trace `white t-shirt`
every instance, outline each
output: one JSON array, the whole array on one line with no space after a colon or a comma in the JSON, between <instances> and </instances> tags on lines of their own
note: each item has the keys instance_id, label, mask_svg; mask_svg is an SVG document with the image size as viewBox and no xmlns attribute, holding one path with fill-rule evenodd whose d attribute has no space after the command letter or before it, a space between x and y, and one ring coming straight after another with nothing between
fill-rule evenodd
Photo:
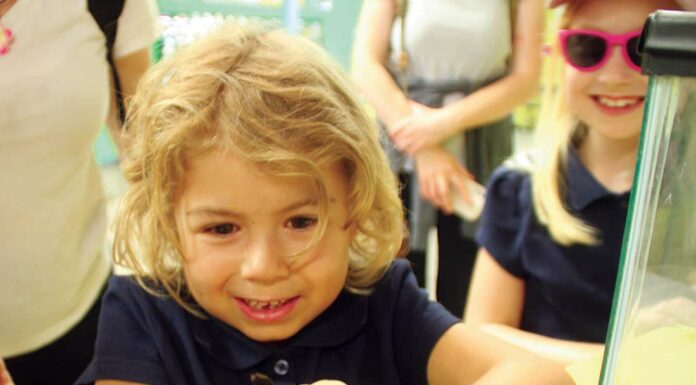
<instances>
[{"instance_id":1,"label":"white t-shirt","mask_svg":"<svg viewBox=\"0 0 696 385\"><path fill-rule=\"evenodd\" d=\"M105 201L98 168L92 150L93 144L106 117L109 103L109 67L106 57L105 37L88 10L86 0L19 0L2 18L3 25L14 30L15 40L9 52L0 58L0 356L9 357L35 350L57 339L78 323L96 299L110 272L109 257L103 254L106 223ZM120 18L114 52L116 58L147 48L158 34L157 11L154 0L127 0Z\"/></svg>"},{"instance_id":2,"label":"white t-shirt","mask_svg":"<svg viewBox=\"0 0 696 385\"><path fill-rule=\"evenodd\" d=\"M474 82L482 81L503 75L506 71L506 61L511 51L511 36L509 0L409 0L406 18L405 40L409 59L409 74L427 81L457 81L466 80ZM392 29L391 44L393 48L391 60L396 63L400 45L400 20L397 20Z\"/></svg>"}]
</instances>

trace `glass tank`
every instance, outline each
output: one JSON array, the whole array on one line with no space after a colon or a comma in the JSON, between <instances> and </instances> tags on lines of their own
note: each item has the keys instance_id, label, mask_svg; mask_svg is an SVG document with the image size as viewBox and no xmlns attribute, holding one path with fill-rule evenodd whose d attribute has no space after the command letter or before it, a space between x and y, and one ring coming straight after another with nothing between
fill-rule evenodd
<instances>
[{"instance_id":1,"label":"glass tank","mask_svg":"<svg viewBox=\"0 0 696 385\"><path fill-rule=\"evenodd\" d=\"M635 183L633 188L607 344L599 385L696 385L696 31L696 13L659 11L651 15L645 26L640 45L643 56L642 70L650 77Z\"/></svg>"}]
</instances>

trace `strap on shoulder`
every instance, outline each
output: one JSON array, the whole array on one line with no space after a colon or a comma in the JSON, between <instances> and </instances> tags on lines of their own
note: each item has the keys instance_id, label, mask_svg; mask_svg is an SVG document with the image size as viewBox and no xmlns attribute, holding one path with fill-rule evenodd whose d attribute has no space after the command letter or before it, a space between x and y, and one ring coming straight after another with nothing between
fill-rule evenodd
<instances>
[{"instance_id":1,"label":"strap on shoulder","mask_svg":"<svg viewBox=\"0 0 696 385\"><path fill-rule=\"evenodd\" d=\"M117 71L116 71L113 58L113 48L117 34L118 20L124 8L125 0L88 0L88 7L89 11L97 23L99 27L104 34L106 39L107 59L110 65L114 81L114 85L119 116L122 123L125 118L125 112L121 90L121 86Z\"/></svg>"}]
</instances>

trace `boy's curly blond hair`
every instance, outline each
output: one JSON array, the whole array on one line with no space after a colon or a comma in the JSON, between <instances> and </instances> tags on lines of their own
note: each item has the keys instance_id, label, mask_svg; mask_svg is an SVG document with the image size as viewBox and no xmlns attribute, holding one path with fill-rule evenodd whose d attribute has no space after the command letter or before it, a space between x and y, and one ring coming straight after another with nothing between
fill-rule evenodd
<instances>
[{"instance_id":1,"label":"boy's curly blond hair","mask_svg":"<svg viewBox=\"0 0 696 385\"><path fill-rule=\"evenodd\" d=\"M272 175L308 177L315 181L324 213L328 205L325 182L320 178L320 166L340 162L348 184L349 222L357 231L350 247L350 269L345 288L357 292L367 291L380 278L399 250L404 236L402 207L398 195L398 185L379 143L377 126L364 109L342 71L313 42L281 32L231 24L222 27L152 67L141 81L135 95L129 102L129 112L123 139L126 147L123 171L129 186L121 202L116 222L114 253L116 263L131 268L142 286L151 290L150 282L160 285L176 300L190 310L182 296L185 290L182 250L174 219L175 202L191 159L211 151L229 151ZM324 218L320 230L326 226Z\"/></svg>"}]
</instances>

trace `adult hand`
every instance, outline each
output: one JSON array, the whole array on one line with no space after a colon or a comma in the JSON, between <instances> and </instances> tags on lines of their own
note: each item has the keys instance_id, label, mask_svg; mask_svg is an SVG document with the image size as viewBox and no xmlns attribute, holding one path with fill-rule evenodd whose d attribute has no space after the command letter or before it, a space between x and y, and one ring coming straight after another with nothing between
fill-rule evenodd
<instances>
[{"instance_id":1,"label":"adult hand","mask_svg":"<svg viewBox=\"0 0 696 385\"><path fill-rule=\"evenodd\" d=\"M443 141L450 133L449 129L451 124L448 117L446 110L441 108L432 108L410 100L412 111L410 115L398 121L389 128L389 133L392 140L398 149L410 155L414 154L425 147L437 145Z\"/></svg>"},{"instance_id":2,"label":"adult hand","mask_svg":"<svg viewBox=\"0 0 696 385\"><path fill-rule=\"evenodd\" d=\"M11 377L9 372L6 367L3 359L1 357L0 360L0 385L14 385L14 383Z\"/></svg>"},{"instance_id":3,"label":"adult hand","mask_svg":"<svg viewBox=\"0 0 696 385\"><path fill-rule=\"evenodd\" d=\"M344 383L344 382L336 380L321 380L308 385L348 385Z\"/></svg>"},{"instance_id":4,"label":"adult hand","mask_svg":"<svg viewBox=\"0 0 696 385\"><path fill-rule=\"evenodd\" d=\"M470 199L466 181L474 178L459 162L453 155L438 146L431 146L419 150L414 155L416 167L416 173L420 187L420 193L423 198L431 202L447 214L451 214L453 205L450 188L454 187L461 196L466 200Z\"/></svg>"}]
</instances>

